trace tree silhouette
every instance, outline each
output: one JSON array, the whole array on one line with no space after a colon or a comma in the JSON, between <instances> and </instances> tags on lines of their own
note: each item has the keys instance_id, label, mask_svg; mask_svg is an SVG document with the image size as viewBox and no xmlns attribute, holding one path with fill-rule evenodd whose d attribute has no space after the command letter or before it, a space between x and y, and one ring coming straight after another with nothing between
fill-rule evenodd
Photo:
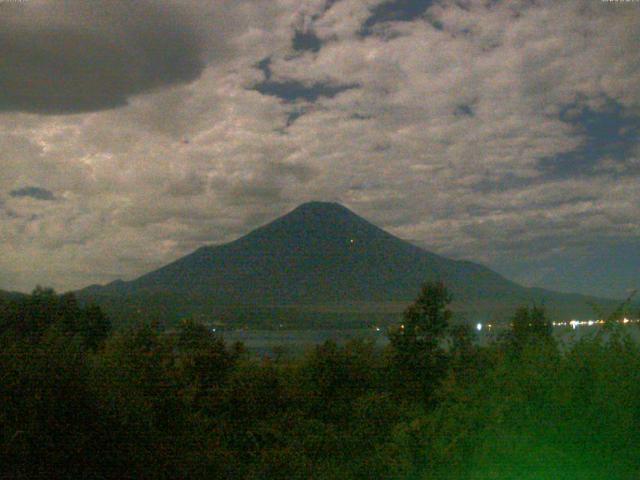
<instances>
[{"instance_id":1,"label":"tree silhouette","mask_svg":"<svg viewBox=\"0 0 640 480\"><path fill-rule=\"evenodd\" d=\"M435 385L444 375L446 368L446 356L441 344L448 329L452 314L448 307L452 298L443 282L427 282L422 287L419 295L413 304L406 309L403 315L403 323L396 329L389 334L391 355L398 374L398 380L414 393L424 395L427 399L431 394Z\"/></svg>"},{"instance_id":2,"label":"tree silhouette","mask_svg":"<svg viewBox=\"0 0 640 480\"><path fill-rule=\"evenodd\" d=\"M552 325L546 314L544 307L535 306L522 306L517 309L512 319L511 341L518 350L530 342L550 341L552 337Z\"/></svg>"}]
</instances>

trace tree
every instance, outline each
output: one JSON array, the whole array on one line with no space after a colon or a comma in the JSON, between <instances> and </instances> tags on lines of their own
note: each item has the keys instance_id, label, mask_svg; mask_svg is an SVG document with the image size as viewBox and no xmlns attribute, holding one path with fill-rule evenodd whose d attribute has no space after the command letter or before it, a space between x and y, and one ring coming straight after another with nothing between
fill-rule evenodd
<instances>
[{"instance_id":1,"label":"tree","mask_svg":"<svg viewBox=\"0 0 640 480\"><path fill-rule=\"evenodd\" d=\"M83 311L77 326L78 331L82 337L86 346L95 351L107 338L111 330L111 323L98 305L88 305Z\"/></svg>"},{"instance_id":2,"label":"tree","mask_svg":"<svg viewBox=\"0 0 640 480\"><path fill-rule=\"evenodd\" d=\"M398 374L398 378L404 386L415 393L430 397L435 385L443 376L446 370L446 356L441 344L448 329L452 314L448 307L452 298L443 282L427 282L422 287L419 295L413 304L406 309L403 315L403 322L400 327L389 333L391 355Z\"/></svg>"},{"instance_id":3,"label":"tree","mask_svg":"<svg viewBox=\"0 0 640 480\"><path fill-rule=\"evenodd\" d=\"M105 478L100 469L104 458L109 456L110 445L115 444L112 440L112 425L108 422L104 423L101 410L91 388L90 374L91 362L87 352L86 336L81 327L87 319L98 315L106 321L99 309L85 310L79 306L73 294L58 295L52 290L39 287L31 294L10 299L0 315L0 403L2 410L0 417L0 463L3 467L2 478L39 478L46 474L59 478L84 478L88 476Z\"/></svg>"},{"instance_id":4,"label":"tree","mask_svg":"<svg viewBox=\"0 0 640 480\"><path fill-rule=\"evenodd\" d=\"M526 344L532 342L548 341L552 339L552 325L546 315L544 307L535 306L522 306L517 309L512 319L512 329L510 335L513 346L519 349Z\"/></svg>"},{"instance_id":5,"label":"tree","mask_svg":"<svg viewBox=\"0 0 640 480\"><path fill-rule=\"evenodd\" d=\"M175 344L173 349L175 361L175 368L178 381L182 386L184 396L190 398L191 402L197 403L218 389L226 379L236 360L234 353L228 351L224 341L203 324L190 320L185 320L179 326L174 340Z\"/></svg>"},{"instance_id":6,"label":"tree","mask_svg":"<svg viewBox=\"0 0 640 480\"><path fill-rule=\"evenodd\" d=\"M40 342L42 337L52 330L56 330L61 334L69 338L78 337L83 347L91 349L95 351L107 337L111 329L111 323L98 306L92 305L85 307L80 306L74 294L70 293L57 295L54 290L37 287L32 294L8 302L2 309L0 320L0 335L17 340L25 340L34 344Z\"/></svg>"}]
</instances>

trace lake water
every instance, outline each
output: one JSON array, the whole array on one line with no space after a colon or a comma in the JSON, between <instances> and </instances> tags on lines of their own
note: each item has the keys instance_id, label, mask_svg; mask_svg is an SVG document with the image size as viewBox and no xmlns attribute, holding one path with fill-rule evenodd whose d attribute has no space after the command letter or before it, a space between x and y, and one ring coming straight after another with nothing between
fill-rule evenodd
<instances>
[{"instance_id":1,"label":"lake water","mask_svg":"<svg viewBox=\"0 0 640 480\"><path fill-rule=\"evenodd\" d=\"M329 340L342 344L353 339L366 339L373 340L376 346L382 348L388 343L386 330L382 328L379 331L368 329L334 330L330 329L308 330L244 330L228 331L221 333L225 340L230 343L237 341L243 342L249 351L258 355L272 355L276 353L282 353L286 355L297 355L314 346ZM562 327L554 328L554 335L558 340L569 344L585 336L596 334L602 327L598 326L583 326L575 329L568 327ZM497 335L501 330L488 331L485 329L476 333L477 341L480 345L486 345L496 339ZM636 341L640 341L640 329L637 324L623 326L623 331L629 333Z\"/></svg>"},{"instance_id":2,"label":"lake water","mask_svg":"<svg viewBox=\"0 0 640 480\"><path fill-rule=\"evenodd\" d=\"M369 329L337 330L324 329L320 330L293 330L275 331L249 330L245 331L241 330L225 332L222 334L226 342L242 341L249 351L260 355L273 354L274 350L289 354L299 354L312 347L328 340L332 340L339 344L341 344L353 339L369 339L374 341L377 346L382 347L388 343L386 334L384 330L377 331Z\"/></svg>"}]
</instances>

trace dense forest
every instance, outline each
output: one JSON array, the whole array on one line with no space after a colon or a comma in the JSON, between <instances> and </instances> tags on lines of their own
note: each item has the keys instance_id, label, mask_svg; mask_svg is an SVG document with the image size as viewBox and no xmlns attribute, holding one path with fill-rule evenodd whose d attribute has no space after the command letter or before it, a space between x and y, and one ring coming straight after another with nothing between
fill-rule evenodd
<instances>
[{"instance_id":1,"label":"dense forest","mask_svg":"<svg viewBox=\"0 0 640 480\"><path fill-rule=\"evenodd\" d=\"M543 308L532 306L519 307L510 321L511 328L488 346L478 346L469 327L451 322L450 295L441 283L427 283L403 316L402 324L388 331L390 344L383 350L364 340L338 345L328 341L298 357L257 357L238 343L230 345L197 321L185 321L170 333L151 323L113 332L100 308L80 305L73 296L38 288L31 296L0 300L0 476L8 478L376 479L640 479L640 346L627 336L628 329L612 321L577 341L562 344L555 340Z\"/></svg>"}]
</instances>

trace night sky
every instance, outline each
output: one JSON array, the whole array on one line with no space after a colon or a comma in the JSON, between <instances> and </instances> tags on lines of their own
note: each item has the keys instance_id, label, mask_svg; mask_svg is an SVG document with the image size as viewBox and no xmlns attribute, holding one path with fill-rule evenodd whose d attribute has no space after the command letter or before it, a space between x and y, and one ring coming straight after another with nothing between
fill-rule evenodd
<instances>
[{"instance_id":1,"label":"night sky","mask_svg":"<svg viewBox=\"0 0 640 480\"><path fill-rule=\"evenodd\" d=\"M38 283L63 290L139 276L201 246L229 241L309 200L337 201L392 233L442 255L481 262L523 284L620 298L640 283L640 2L566 1L194 0L0 1L0 288L29 291Z\"/></svg>"}]
</instances>

